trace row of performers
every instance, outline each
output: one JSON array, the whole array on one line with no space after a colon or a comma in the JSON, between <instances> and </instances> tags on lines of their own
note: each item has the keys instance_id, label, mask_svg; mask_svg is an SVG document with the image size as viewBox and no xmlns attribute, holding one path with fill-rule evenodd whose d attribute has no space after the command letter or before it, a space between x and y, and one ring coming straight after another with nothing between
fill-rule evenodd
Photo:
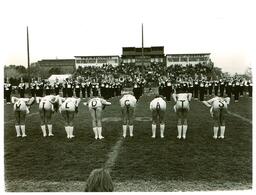
<instances>
[{"instance_id":1,"label":"row of performers","mask_svg":"<svg viewBox=\"0 0 256 195\"><path fill-rule=\"evenodd\" d=\"M234 94L234 98L236 103L239 99L239 97L244 95L245 91L248 91L249 95L249 97L252 97L252 83L251 81L241 82L239 80L229 81L220 80L218 81L202 81L198 80L191 82L182 82L173 84L171 81L167 80L165 81L161 81L159 84L159 94L165 96L167 101L170 101L171 95L174 91L174 89L179 91L180 90L192 93L194 98L197 99L199 98L200 101L204 101L205 94L206 95L213 95L223 97L226 95L231 98L232 94Z\"/></svg>"},{"instance_id":2,"label":"row of performers","mask_svg":"<svg viewBox=\"0 0 256 195\"><path fill-rule=\"evenodd\" d=\"M48 82L46 82L46 83L37 81L30 84L30 88L26 87L25 83L21 82L17 87L19 93L21 98L25 97L25 92L27 88L29 88L31 93L32 98L33 97L43 97L44 95L48 95L53 94L58 95L61 91L62 90L63 97L73 97L75 92L75 96L80 98L82 94L83 99L84 98L94 96L98 96L100 92L101 96L105 99L108 99L115 96L120 96L122 88L123 88L122 83L118 82L111 83L105 82L100 83L96 82L81 82L81 83L77 81L73 82L74 81L69 81L62 83L56 82L52 85ZM11 98L11 94L13 89L12 85L8 82L4 84L5 99L9 102L10 102Z\"/></svg>"}]
</instances>

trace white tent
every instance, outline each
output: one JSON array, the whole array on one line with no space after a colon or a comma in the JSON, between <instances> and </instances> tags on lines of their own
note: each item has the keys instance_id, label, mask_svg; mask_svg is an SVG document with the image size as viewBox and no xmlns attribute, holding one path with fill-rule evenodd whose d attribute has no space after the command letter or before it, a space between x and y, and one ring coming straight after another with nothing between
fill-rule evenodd
<instances>
[{"instance_id":1,"label":"white tent","mask_svg":"<svg viewBox=\"0 0 256 195\"><path fill-rule=\"evenodd\" d=\"M73 75L69 74L62 74L60 75L51 75L48 79L50 83L51 84L53 84L58 78L58 80L61 84L66 78L69 78Z\"/></svg>"}]
</instances>

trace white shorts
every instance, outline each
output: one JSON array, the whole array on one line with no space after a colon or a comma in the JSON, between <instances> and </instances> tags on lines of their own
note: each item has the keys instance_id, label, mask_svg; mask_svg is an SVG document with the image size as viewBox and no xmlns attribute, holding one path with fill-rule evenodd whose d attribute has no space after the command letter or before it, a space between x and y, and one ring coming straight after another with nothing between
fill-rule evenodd
<instances>
[{"instance_id":1,"label":"white shorts","mask_svg":"<svg viewBox=\"0 0 256 195\"><path fill-rule=\"evenodd\" d=\"M155 110L159 109L157 110L161 110L165 111L166 109L166 102L161 98L157 98L153 99L150 103L150 109L151 111Z\"/></svg>"},{"instance_id":2,"label":"white shorts","mask_svg":"<svg viewBox=\"0 0 256 195\"><path fill-rule=\"evenodd\" d=\"M39 104L39 110L43 110L43 109L48 111L52 110L50 111L54 111L54 108L52 103L46 100L41 100Z\"/></svg>"},{"instance_id":3,"label":"white shorts","mask_svg":"<svg viewBox=\"0 0 256 195\"><path fill-rule=\"evenodd\" d=\"M174 108L175 112L180 111L189 111L190 107L189 106L189 101L187 100L178 100L175 105Z\"/></svg>"},{"instance_id":4,"label":"white shorts","mask_svg":"<svg viewBox=\"0 0 256 195\"><path fill-rule=\"evenodd\" d=\"M120 104L122 108L126 107L127 106L134 108L136 107L137 100L136 99L133 95L127 94L123 96L120 100Z\"/></svg>"}]
</instances>

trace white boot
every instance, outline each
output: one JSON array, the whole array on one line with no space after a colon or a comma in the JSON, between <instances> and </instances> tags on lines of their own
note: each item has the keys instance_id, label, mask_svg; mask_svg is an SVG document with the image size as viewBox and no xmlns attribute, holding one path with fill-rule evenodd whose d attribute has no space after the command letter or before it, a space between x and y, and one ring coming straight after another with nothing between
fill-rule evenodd
<instances>
[{"instance_id":1,"label":"white boot","mask_svg":"<svg viewBox=\"0 0 256 195\"><path fill-rule=\"evenodd\" d=\"M69 131L69 126L65 126L65 130L67 134L67 138L70 138Z\"/></svg>"},{"instance_id":2,"label":"white boot","mask_svg":"<svg viewBox=\"0 0 256 195\"><path fill-rule=\"evenodd\" d=\"M133 125L130 125L129 128L130 133L130 137L133 137Z\"/></svg>"},{"instance_id":3,"label":"white boot","mask_svg":"<svg viewBox=\"0 0 256 195\"><path fill-rule=\"evenodd\" d=\"M29 114L30 112L28 107L26 107L26 114Z\"/></svg>"},{"instance_id":4,"label":"white boot","mask_svg":"<svg viewBox=\"0 0 256 195\"><path fill-rule=\"evenodd\" d=\"M127 125L123 125L123 137L125 138L126 137L127 129Z\"/></svg>"},{"instance_id":5,"label":"white boot","mask_svg":"<svg viewBox=\"0 0 256 195\"><path fill-rule=\"evenodd\" d=\"M47 135L46 130L46 126L45 125L41 125L41 128L43 133L43 137L46 137Z\"/></svg>"},{"instance_id":6,"label":"white boot","mask_svg":"<svg viewBox=\"0 0 256 195\"><path fill-rule=\"evenodd\" d=\"M164 136L165 124L160 124L160 134L161 138L164 138Z\"/></svg>"},{"instance_id":7,"label":"white boot","mask_svg":"<svg viewBox=\"0 0 256 195\"><path fill-rule=\"evenodd\" d=\"M70 138L74 138L75 136L73 134L74 127L73 126L69 126Z\"/></svg>"},{"instance_id":8,"label":"white boot","mask_svg":"<svg viewBox=\"0 0 256 195\"><path fill-rule=\"evenodd\" d=\"M54 136L54 134L52 132L52 124L48 124L47 126L48 128L48 132L49 130L48 136Z\"/></svg>"},{"instance_id":9,"label":"white boot","mask_svg":"<svg viewBox=\"0 0 256 195\"><path fill-rule=\"evenodd\" d=\"M98 136L97 127L93 127L93 131L95 135L95 139L98 139Z\"/></svg>"},{"instance_id":10,"label":"white boot","mask_svg":"<svg viewBox=\"0 0 256 195\"><path fill-rule=\"evenodd\" d=\"M178 134L177 138L180 139L181 139L182 125L177 125Z\"/></svg>"},{"instance_id":11,"label":"white boot","mask_svg":"<svg viewBox=\"0 0 256 195\"><path fill-rule=\"evenodd\" d=\"M213 138L216 139L217 139L217 138L219 127L215 127L214 125L213 129L214 133Z\"/></svg>"},{"instance_id":12,"label":"white boot","mask_svg":"<svg viewBox=\"0 0 256 195\"><path fill-rule=\"evenodd\" d=\"M98 133L98 135L99 139L103 139L104 137L102 135L102 127L97 127Z\"/></svg>"},{"instance_id":13,"label":"white boot","mask_svg":"<svg viewBox=\"0 0 256 195\"><path fill-rule=\"evenodd\" d=\"M25 133L25 125L21 125L20 128L21 126L22 136L22 137L26 137L27 135Z\"/></svg>"},{"instance_id":14,"label":"white boot","mask_svg":"<svg viewBox=\"0 0 256 195\"><path fill-rule=\"evenodd\" d=\"M220 126L220 134L219 138L224 139L225 127L226 126Z\"/></svg>"},{"instance_id":15,"label":"white boot","mask_svg":"<svg viewBox=\"0 0 256 195\"><path fill-rule=\"evenodd\" d=\"M156 136L156 124L152 124L152 138L155 138Z\"/></svg>"},{"instance_id":16,"label":"white boot","mask_svg":"<svg viewBox=\"0 0 256 195\"><path fill-rule=\"evenodd\" d=\"M183 125L183 137L182 135L183 139L186 139L186 134L188 126L189 125Z\"/></svg>"},{"instance_id":17,"label":"white boot","mask_svg":"<svg viewBox=\"0 0 256 195\"><path fill-rule=\"evenodd\" d=\"M16 137L20 137L21 136L20 131L20 126L19 125L15 125L16 133L17 134Z\"/></svg>"}]
</instances>

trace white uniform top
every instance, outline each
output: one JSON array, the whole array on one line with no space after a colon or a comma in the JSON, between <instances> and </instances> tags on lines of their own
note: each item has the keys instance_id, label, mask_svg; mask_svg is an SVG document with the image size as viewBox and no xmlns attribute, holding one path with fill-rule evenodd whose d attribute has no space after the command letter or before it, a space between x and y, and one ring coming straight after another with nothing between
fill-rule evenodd
<instances>
[{"instance_id":1,"label":"white uniform top","mask_svg":"<svg viewBox=\"0 0 256 195\"><path fill-rule=\"evenodd\" d=\"M165 100L164 100L160 97L153 99L150 103L150 108L151 112L153 110L159 109L162 110L166 110L166 104Z\"/></svg>"},{"instance_id":2,"label":"white uniform top","mask_svg":"<svg viewBox=\"0 0 256 195\"><path fill-rule=\"evenodd\" d=\"M175 99L176 103L174 106L174 111L176 112L177 110L181 110L185 111L183 110L189 111L190 109L189 102L191 99L192 94L188 93L177 93L179 94L174 94Z\"/></svg>"},{"instance_id":3,"label":"white uniform top","mask_svg":"<svg viewBox=\"0 0 256 195\"><path fill-rule=\"evenodd\" d=\"M102 109L103 105L111 105L111 103L101 98L97 97L90 99L87 103L87 104L90 110L91 109L95 109L101 107Z\"/></svg>"},{"instance_id":4,"label":"white uniform top","mask_svg":"<svg viewBox=\"0 0 256 195\"><path fill-rule=\"evenodd\" d=\"M39 109L40 111L43 107L45 110L50 110L54 111L54 106L52 105L58 101L58 96L50 95L48 95L42 98L41 99L41 100L39 104Z\"/></svg>"},{"instance_id":5,"label":"white uniform top","mask_svg":"<svg viewBox=\"0 0 256 195\"><path fill-rule=\"evenodd\" d=\"M75 111L75 108L78 107L78 106L80 102L80 98L76 98L70 97L65 99L63 98L60 99L61 104L60 102L61 106L60 107L60 112L65 111ZM63 101L64 99L64 103Z\"/></svg>"},{"instance_id":6,"label":"white uniform top","mask_svg":"<svg viewBox=\"0 0 256 195\"><path fill-rule=\"evenodd\" d=\"M28 98L19 98L13 97L12 99L12 103L14 103L14 111L27 111L28 109L27 103L31 100Z\"/></svg>"},{"instance_id":7,"label":"white uniform top","mask_svg":"<svg viewBox=\"0 0 256 195\"><path fill-rule=\"evenodd\" d=\"M227 108L227 106L230 102L230 98L228 97L224 98L220 97L215 97L211 99L206 102L209 103L211 106L211 110L216 110L220 108Z\"/></svg>"},{"instance_id":8,"label":"white uniform top","mask_svg":"<svg viewBox=\"0 0 256 195\"><path fill-rule=\"evenodd\" d=\"M177 94L176 95L176 99L177 101L182 100L188 100L189 102L189 97L188 93L179 93Z\"/></svg>"},{"instance_id":9,"label":"white uniform top","mask_svg":"<svg viewBox=\"0 0 256 195\"><path fill-rule=\"evenodd\" d=\"M122 108L127 106L135 108L136 107L136 103L137 101L135 97L133 95L129 94L125 94L120 100L120 104Z\"/></svg>"}]
</instances>

